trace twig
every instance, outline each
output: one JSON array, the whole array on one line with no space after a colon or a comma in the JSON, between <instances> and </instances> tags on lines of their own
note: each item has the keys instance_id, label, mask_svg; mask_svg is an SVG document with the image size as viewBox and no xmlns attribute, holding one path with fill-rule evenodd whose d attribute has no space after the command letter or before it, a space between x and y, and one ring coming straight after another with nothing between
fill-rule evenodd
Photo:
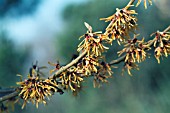
<instances>
[{"instance_id":1,"label":"twig","mask_svg":"<svg viewBox=\"0 0 170 113\"><path fill-rule=\"evenodd\" d=\"M126 54L120 57L115 60L112 60L109 64L109 65L118 64L123 61L125 60Z\"/></svg>"}]
</instances>

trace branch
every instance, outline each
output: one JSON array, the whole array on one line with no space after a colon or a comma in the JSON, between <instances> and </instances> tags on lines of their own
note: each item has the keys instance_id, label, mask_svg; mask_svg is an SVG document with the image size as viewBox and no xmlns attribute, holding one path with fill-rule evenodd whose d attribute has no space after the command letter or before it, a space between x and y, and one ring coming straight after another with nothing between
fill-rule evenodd
<instances>
[{"instance_id":1,"label":"branch","mask_svg":"<svg viewBox=\"0 0 170 113\"><path fill-rule=\"evenodd\" d=\"M126 54L120 57L115 60L113 60L108 64L110 65L119 64L121 62L125 60Z\"/></svg>"},{"instance_id":2,"label":"branch","mask_svg":"<svg viewBox=\"0 0 170 113\"><path fill-rule=\"evenodd\" d=\"M15 89L13 88L9 88L1 89L0 87L0 95L3 94L7 93L11 93L15 91Z\"/></svg>"},{"instance_id":3,"label":"branch","mask_svg":"<svg viewBox=\"0 0 170 113\"><path fill-rule=\"evenodd\" d=\"M87 51L85 51L79 55L77 58L70 62L69 64L67 64L67 65L60 68L54 75L50 76L50 78L56 78L57 77L57 75L61 74L63 71L67 70L69 67L73 66L75 64L86 55ZM135 0L130 0L130 1L125 8L128 9L134 3ZM115 60L115 61L111 62L115 64L115 63L121 62L123 60L124 60L123 57L120 57L120 59ZM107 32L106 30L104 34L106 34ZM112 23L110 23L111 25ZM110 26L110 25L107 25ZM114 63L114 62L116 62Z\"/></svg>"},{"instance_id":4,"label":"branch","mask_svg":"<svg viewBox=\"0 0 170 113\"><path fill-rule=\"evenodd\" d=\"M73 60L69 63L66 65L62 67L52 75L48 78L55 78L64 71L71 67L72 66L78 63L87 53L87 51L85 51L81 53L77 58ZM20 90L16 89L15 91L2 97L0 97L0 103L11 98L18 96L20 92ZM124 61L124 60L126 56L126 54L122 56L116 59L117 60L113 60L108 64L111 65L117 64L119 63L123 61ZM125 8L127 9L130 8L131 4L132 6L135 1L136 0L130 0L128 4ZM149 47L152 46L155 40L155 38L149 42L148 45ZM164 32L168 32L166 31L170 30L170 26L167 26L169 27L165 29ZM103 33L106 34L106 33L107 32Z\"/></svg>"},{"instance_id":5,"label":"branch","mask_svg":"<svg viewBox=\"0 0 170 113\"><path fill-rule=\"evenodd\" d=\"M54 72L56 73L52 75L48 78L55 78L64 71L71 67L72 66L79 62L79 60L83 58L87 53L87 51L85 51L81 53L77 58L73 60L68 64L67 65L62 67L56 72ZM0 98L0 102L2 102L11 98L14 97L18 96L19 92L19 90L14 91L16 92L11 93L8 95L6 95ZM124 60L125 57L123 56L119 58L118 59L111 62L111 64L116 64ZM135 0L130 0L130 1L125 8L127 9L133 4ZM104 34L108 33L107 32L106 30Z\"/></svg>"},{"instance_id":6,"label":"branch","mask_svg":"<svg viewBox=\"0 0 170 113\"><path fill-rule=\"evenodd\" d=\"M66 70L70 67L77 63L79 63L77 62L81 59L86 55L87 51L85 51L81 53L77 58L73 60L68 64L67 65L62 67L53 75L48 78L56 78L57 76L58 75L62 73L62 72Z\"/></svg>"},{"instance_id":7,"label":"branch","mask_svg":"<svg viewBox=\"0 0 170 113\"><path fill-rule=\"evenodd\" d=\"M115 60L113 60L108 64L111 65L118 64L123 61L125 60L126 54L120 57ZM149 42L146 47L147 49L147 47L151 47L155 41L157 39L155 38L150 41ZM168 32L170 29L170 25L163 31L164 32ZM134 0L130 0L132 1Z\"/></svg>"},{"instance_id":8,"label":"branch","mask_svg":"<svg viewBox=\"0 0 170 113\"><path fill-rule=\"evenodd\" d=\"M152 46L155 41L157 40L156 37L154 39L149 42L151 43L148 43L147 47L148 47ZM170 29L170 25L163 31L164 32L168 32Z\"/></svg>"},{"instance_id":9,"label":"branch","mask_svg":"<svg viewBox=\"0 0 170 113\"><path fill-rule=\"evenodd\" d=\"M19 90L17 90L14 92L9 94L2 97L0 97L0 103L11 98L18 96L19 92Z\"/></svg>"},{"instance_id":10,"label":"branch","mask_svg":"<svg viewBox=\"0 0 170 113\"><path fill-rule=\"evenodd\" d=\"M77 58L73 60L68 64L67 65L60 68L54 75L50 76L50 78L54 78L58 75L60 74L67 69L77 63L78 63L78 61L86 55L87 51L85 51L81 53ZM8 94L4 96L0 97L0 103L11 98L15 97L19 95L20 90L16 90L15 92Z\"/></svg>"}]
</instances>

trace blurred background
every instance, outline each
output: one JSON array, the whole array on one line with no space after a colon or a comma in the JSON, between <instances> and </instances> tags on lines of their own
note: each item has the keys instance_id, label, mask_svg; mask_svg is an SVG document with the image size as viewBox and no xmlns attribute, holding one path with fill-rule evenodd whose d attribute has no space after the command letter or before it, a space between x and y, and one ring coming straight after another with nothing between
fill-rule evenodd
<instances>
[{"instance_id":1,"label":"blurred background","mask_svg":"<svg viewBox=\"0 0 170 113\"><path fill-rule=\"evenodd\" d=\"M116 8L123 8L127 4L129 0L0 0L0 87L6 87L15 86L16 81L19 81L19 77L16 77L16 74L21 74L26 77L30 67L37 59L40 66L45 66L51 67L46 63L49 61L55 62L58 60L63 64L68 63L71 59L72 55L76 53L77 46L79 42L78 38L87 31L83 23L86 22L93 26L94 31L103 30L108 24L98 19L102 17L107 17L114 13ZM28 104L24 110L21 110L21 104L15 106L15 110L11 113L16 113L20 112L25 113L90 113L163 113L169 113L170 109L170 74L170 58L163 58L160 65L151 54L151 57L139 65L141 70L137 71L132 71L133 76L131 77L125 73L122 77L121 70L123 64L119 64L120 69L113 69L114 73L113 78L109 80L109 84L105 84L100 88L93 88L92 80L87 81L84 85L84 89L77 97L73 97L70 92L60 95L57 94L51 98L46 107L42 104L38 110L33 104ZM141 38L146 36L146 40L150 40L150 34L158 30L163 31L170 23L170 0L154 0L155 2L145 10L142 3L138 8L135 8L138 13L138 21ZM121 50L122 47L118 47L115 42L106 56L108 61L117 58L116 51Z\"/></svg>"}]
</instances>

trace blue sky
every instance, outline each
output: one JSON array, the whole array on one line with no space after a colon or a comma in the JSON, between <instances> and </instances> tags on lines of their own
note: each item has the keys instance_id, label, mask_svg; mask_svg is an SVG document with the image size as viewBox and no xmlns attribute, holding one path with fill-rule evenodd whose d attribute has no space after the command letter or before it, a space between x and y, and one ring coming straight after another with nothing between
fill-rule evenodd
<instances>
[{"instance_id":1,"label":"blue sky","mask_svg":"<svg viewBox=\"0 0 170 113\"><path fill-rule=\"evenodd\" d=\"M71 3L77 4L89 1L87 0L43 0L41 4L39 5L34 13L30 15L22 16L19 18L10 18L8 17L1 20L0 24L3 24L2 28L6 30L9 38L11 38L15 43L21 47L24 47L28 45L32 47L32 55L31 62L37 60L37 59L41 62L46 62L50 60L54 60L58 59L58 56L54 56L54 53L57 51L55 45L53 41L54 38L57 38L56 34L62 30L64 21L62 21L61 14L64 7Z\"/></svg>"},{"instance_id":2,"label":"blue sky","mask_svg":"<svg viewBox=\"0 0 170 113\"><path fill-rule=\"evenodd\" d=\"M13 39L19 44L32 43L37 41L35 40L39 40L43 38L43 40L49 39L54 37L56 33L60 31L62 28L63 23L61 17L61 13L64 7L69 4L72 3L79 3L88 1L86 0L44 0L38 7L36 11L31 15L23 16L20 18L6 18L2 21L6 24L3 24L5 29L8 31L9 35L9 37Z\"/></svg>"},{"instance_id":3,"label":"blue sky","mask_svg":"<svg viewBox=\"0 0 170 113\"><path fill-rule=\"evenodd\" d=\"M64 7L71 3L81 3L86 2L91 0L43 0L41 4L39 5L38 6L36 10L33 14L25 16L21 16L21 18L4 18L2 21L1 19L0 26L3 22L3 28L7 30L8 32L9 37L14 40L17 44L22 46L29 45L33 48L32 55L33 55L33 59L37 60L38 59L42 60L51 58L54 59L59 56L53 56L54 51L57 52L56 48L53 43L53 39L56 38L56 34L62 30L64 22L63 22L61 17L61 13ZM163 2L156 2L160 9L166 6L166 0Z\"/></svg>"},{"instance_id":4,"label":"blue sky","mask_svg":"<svg viewBox=\"0 0 170 113\"><path fill-rule=\"evenodd\" d=\"M43 38L43 40L48 40L55 37L56 33L61 31L62 30L63 24L61 17L61 13L64 7L69 4L72 3L80 3L90 1L88 0L42 0L42 3L39 5L38 6L37 10L31 15L23 16L20 18L5 18L3 21L3 28L7 30L11 39L13 39L19 44L32 43L37 41L35 40L39 40ZM166 4L166 2L162 2L161 1L162 5L161 4L160 5L158 0L156 5L158 5L159 4L160 8Z\"/></svg>"}]
</instances>

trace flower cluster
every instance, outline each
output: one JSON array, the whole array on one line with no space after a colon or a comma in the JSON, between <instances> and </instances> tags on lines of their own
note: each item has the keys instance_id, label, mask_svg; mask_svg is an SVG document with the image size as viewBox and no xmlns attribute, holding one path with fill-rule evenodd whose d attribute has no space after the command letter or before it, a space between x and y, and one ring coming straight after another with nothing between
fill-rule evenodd
<instances>
[{"instance_id":1,"label":"flower cluster","mask_svg":"<svg viewBox=\"0 0 170 113\"><path fill-rule=\"evenodd\" d=\"M59 88L59 84L56 81L56 80L48 78L49 79L43 79L33 73L32 75L34 76L30 76L30 74L29 74L27 79L23 81L17 82L18 85L20 85L20 91L19 95L24 101L22 108L24 108L26 104L26 103L31 102L34 104L36 104L37 109L38 108L38 104L41 103L42 103L46 104L46 100L49 99L49 95L50 96L56 92L61 93L59 94L63 94L63 93L62 89ZM32 71L35 72L35 71L36 70Z\"/></svg>"},{"instance_id":2,"label":"flower cluster","mask_svg":"<svg viewBox=\"0 0 170 113\"><path fill-rule=\"evenodd\" d=\"M59 84L60 82L60 87L65 90L69 90L70 89L72 91L73 95L77 95L78 92L81 88L83 80L82 71L81 72L80 67L73 66L64 71L60 74L56 76L55 75L55 79ZM49 62L50 65L55 66L55 68L51 70L50 69L50 73L54 73L52 72L56 71L62 67L59 63L60 62L56 63L53 63Z\"/></svg>"},{"instance_id":3,"label":"flower cluster","mask_svg":"<svg viewBox=\"0 0 170 113\"><path fill-rule=\"evenodd\" d=\"M82 74L78 72L80 71L74 66L71 67L65 71L60 74L56 77L57 81L61 82L61 84L62 88L68 90L66 89L71 89L72 92L76 92L78 88L79 89L80 88L83 81Z\"/></svg>"},{"instance_id":4,"label":"flower cluster","mask_svg":"<svg viewBox=\"0 0 170 113\"><path fill-rule=\"evenodd\" d=\"M138 68L137 64L134 63L138 62L139 63L145 60L147 55L146 51L145 53L146 48L146 44L148 44L144 42L144 39L140 40L137 39L136 36L131 40L128 40L124 46L124 49L118 52L119 56L123 54L124 53L126 53L125 62L125 67L128 71L128 74L131 75L131 74L130 70L134 68L138 69Z\"/></svg>"},{"instance_id":5,"label":"flower cluster","mask_svg":"<svg viewBox=\"0 0 170 113\"><path fill-rule=\"evenodd\" d=\"M134 11L136 10L129 10L125 8L121 9L116 8L117 12L111 16L106 18L101 18L101 20L105 20L106 22L110 21L110 23L106 29L106 34L113 40L118 39L118 43L120 44L120 42L124 42L128 37L129 39L129 33L130 31L134 31L136 29L137 25L137 18L133 15L138 14Z\"/></svg>"},{"instance_id":6,"label":"flower cluster","mask_svg":"<svg viewBox=\"0 0 170 113\"><path fill-rule=\"evenodd\" d=\"M157 31L155 34L155 36L156 34L154 43L155 51L155 57L157 60L159 64L160 62L160 57L163 56L168 57L168 56L170 53L170 33L168 32L161 32Z\"/></svg>"},{"instance_id":7,"label":"flower cluster","mask_svg":"<svg viewBox=\"0 0 170 113\"><path fill-rule=\"evenodd\" d=\"M88 29L86 34L82 36L81 37L81 38L84 37L84 40L79 44L78 48L78 52L85 51L87 51L87 55L83 57L79 63L78 62L77 68L82 74L84 77L88 77L93 76L93 81L94 87L99 87L100 85L100 83L107 82L107 78L111 78L110 77L112 73L110 66L106 63L104 62L104 58L102 54L104 52L109 48L103 45L104 43L109 44L111 44L113 40L109 38L107 34L105 36L105 32L104 34L102 34L99 32L92 32L92 28L89 24L85 23L85 25L87 28Z\"/></svg>"},{"instance_id":8,"label":"flower cluster","mask_svg":"<svg viewBox=\"0 0 170 113\"><path fill-rule=\"evenodd\" d=\"M147 8L147 2L148 1L144 0L144 6L146 10ZM142 0L138 0L137 5L136 3L136 7L140 4ZM148 0L149 5L152 5L152 0Z\"/></svg>"},{"instance_id":9,"label":"flower cluster","mask_svg":"<svg viewBox=\"0 0 170 113\"><path fill-rule=\"evenodd\" d=\"M100 68L97 73L94 74L93 85L95 87L100 87L101 85L101 83L106 83L109 81L107 79L112 77L112 75L113 73L109 64L103 61L100 63Z\"/></svg>"},{"instance_id":10,"label":"flower cluster","mask_svg":"<svg viewBox=\"0 0 170 113\"><path fill-rule=\"evenodd\" d=\"M85 21L85 26L86 26L88 30L86 31L88 32L79 38L83 38L84 37L83 41L78 45L78 49L77 50L78 52L83 51L87 51L87 55L89 56L92 55L98 57L96 56L101 56L102 53L106 51L104 50L110 49L102 44L103 43L109 43L110 41L108 37L100 32L94 32L93 34L92 29L92 27L88 24Z\"/></svg>"},{"instance_id":11,"label":"flower cluster","mask_svg":"<svg viewBox=\"0 0 170 113\"><path fill-rule=\"evenodd\" d=\"M130 61L126 61L128 62L125 62L124 67L122 70L122 72L126 71L124 70L126 69L129 75L132 76L131 71L133 69L139 70L139 66L135 63ZM123 74L124 73L122 73L122 74Z\"/></svg>"},{"instance_id":12,"label":"flower cluster","mask_svg":"<svg viewBox=\"0 0 170 113\"><path fill-rule=\"evenodd\" d=\"M77 95L77 93L81 90L83 85L81 84L84 82L84 78L91 77L95 78L94 79L93 81L94 87L99 87L100 85L100 83L107 82L107 78L110 78L113 72L112 72L110 67L107 62L102 62L100 63L101 58L97 57L94 58L94 57L86 55L86 56L81 59L76 65L72 66L66 70L64 71L60 74L54 77L60 83L60 87L65 90L71 90L73 94L73 95Z\"/></svg>"},{"instance_id":13,"label":"flower cluster","mask_svg":"<svg viewBox=\"0 0 170 113\"><path fill-rule=\"evenodd\" d=\"M84 71L84 75L87 76L91 75L93 73L97 73L98 69L97 68L100 64L99 63L99 59L100 58L91 56L87 56L83 58L82 61L81 66L82 64L82 68Z\"/></svg>"},{"instance_id":14,"label":"flower cluster","mask_svg":"<svg viewBox=\"0 0 170 113\"><path fill-rule=\"evenodd\" d=\"M108 83L108 78L111 78L113 73L111 68L113 64L116 64L124 61L124 66L123 71L126 69L129 75L133 75L131 73L131 69L135 69L139 70L138 63L143 62L148 55L146 51L150 50L150 46L154 45L155 49L155 56L160 64L160 56L166 56L167 58L170 53L170 33L166 31L170 30L170 25L167 30L163 30L167 32L156 32L155 35L156 35L154 39L147 42L144 41L144 37L142 40L138 40L135 31L137 27L137 14L135 10L128 10L133 4L136 0L131 0L125 8L121 9L116 8L116 13L106 18L100 18L106 22L110 22L106 29L104 33L100 32L93 32L92 27L88 23L84 23L87 29L87 32L79 38L81 39L83 38L82 42L78 46L77 52L78 51L80 56L75 56L78 58L73 59L70 63L65 66L59 64L59 62L55 63L47 62L51 65L56 67L48 72L52 75L46 79L41 77L44 75L39 70L45 67L38 67L37 64L38 62L30 68L30 70L26 80L25 78L24 82L21 75L18 75L21 77L21 81L16 84L20 86L16 90L18 94L14 94L14 96L6 100L2 103L0 103L0 112L8 112L9 106L13 107L16 102L21 98L24 101L22 108L24 108L27 103L31 102L36 105L37 109L40 103L46 104L49 97L56 93L63 94L65 90L69 90L76 96L83 87L83 83L86 78L92 77L93 81L93 87L100 87L104 83ZM108 44L112 45L113 40L117 40L119 45L123 44L124 48L118 52L119 58L108 63L107 63L103 54L105 52L110 49L104 45ZM152 0L148 0L143 0L145 8L147 8L147 1L148 1L149 5L152 5ZM136 7L140 4L142 0L138 0ZM133 34L135 34L133 40L130 36ZM16 98L18 95L20 98Z\"/></svg>"}]
</instances>

